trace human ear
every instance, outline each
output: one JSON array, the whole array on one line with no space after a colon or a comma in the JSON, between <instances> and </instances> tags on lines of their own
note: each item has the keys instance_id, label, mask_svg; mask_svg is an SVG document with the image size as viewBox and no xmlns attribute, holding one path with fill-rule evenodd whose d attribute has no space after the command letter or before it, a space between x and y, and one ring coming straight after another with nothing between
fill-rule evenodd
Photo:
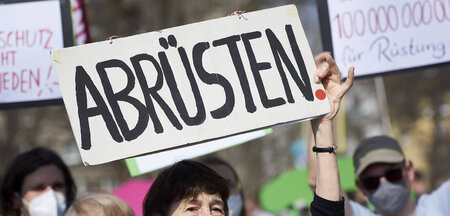
<instances>
[{"instance_id":1,"label":"human ear","mask_svg":"<svg viewBox=\"0 0 450 216\"><path fill-rule=\"evenodd\" d=\"M12 198L13 209L18 210L16 209L21 209L21 208L23 204L19 193L18 192L14 192L12 196L11 194Z\"/></svg>"},{"instance_id":2,"label":"human ear","mask_svg":"<svg viewBox=\"0 0 450 216\"><path fill-rule=\"evenodd\" d=\"M414 173L415 173L412 161L408 160L410 161L405 162L405 169L408 183L410 184L414 181L415 177Z\"/></svg>"},{"instance_id":3,"label":"human ear","mask_svg":"<svg viewBox=\"0 0 450 216\"><path fill-rule=\"evenodd\" d=\"M368 194L361 182L358 180L355 181L356 185L360 191L365 195L363 196L368 196Z\"/></svg>"}]
</instances>

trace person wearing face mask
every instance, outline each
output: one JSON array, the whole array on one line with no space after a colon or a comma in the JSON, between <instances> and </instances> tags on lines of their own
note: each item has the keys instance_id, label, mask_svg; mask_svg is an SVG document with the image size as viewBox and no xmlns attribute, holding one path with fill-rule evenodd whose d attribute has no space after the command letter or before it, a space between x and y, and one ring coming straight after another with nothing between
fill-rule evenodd
<instances>
[{"instance_id":1,"label":"person wearing face mask","mask_svg":"<svg viewBox=\"0 0 450 216\"><path fill-rule=\"evenodd\" d=\"M377 136L363 140L355 151L353 156L356 175L357 176L356 183L358 187L375 207L375 213L368 210L355 202L350 202L352 215L381 215L385 216L396 215L432 215L436 216L443 215L447 215L450 211L449 207L450 201L450 181L444 184L432 194L421 197L416 205L410 195L412 184L414 180L414 169L411 161L407 161L397 141L387 136Z\"/></svg>"},{"instance_id":2,"label":"person wearing face mask","mask_svg":"<svg viewBox=\"0 0 450 216\"><path fill-rule=\"evenodd\" d=\"M51 151L43 148L36 148L18 155L9 166L5 175L1 188L0 202L1 206L0 211L3 216L22 216L26 215L35 216L58 216L63 215L67 207L74 201L76 193L76 187L69 171L67 167L58 155Z\"/></svg>"},{"instance_id":3,"label":"person wearing face mask","mask_svg":"<svg viewBox=\"0 0 450 216\"><path fill-rule=\"evenodd\" d=\"M215 171L229 182L230 195L228 201L227 200L229 211L230 216L246 216L246 210L244 204L244 195L242 187L236 172L230 164L221 159L213 157L208 157L210 158L205 158L200 161Z\"/></svg>"},{"instance_id":4,"label":"person wearing face mask","mask_svg":"<svg viewBox=\"0 0 450 216\"><path fill-rule=\"evenodd\" d=\"M353 156L355 169L356 183L358 187L375 207L378 214L385 215L413 215L415 210L415 204L410 197L410 190L411 184L414 178L414 169L411 161L406 161L402 151L397 141L387 136L378 136L366 139L361 142L355 151ZM351 207L354 215L376 215L355 203L350 202Z\"/></svg>"},{"instance_id":5,"label":"person wearing face mask","mask_svg":"<svg viewBox=\"0 0 450 216\"><path fill-rule=\"evenodd\" d=\"M345 208L345 212L346 216L374 216L378 215L389 216L410 216L415 215L446 216L450 211L450 180L448 180L437 189L430 194L425 194L420 197L417 203L413 201L410 195L412 184L414 180L414 170L412 162L405 159L402 149L396 140L386 136L376 136L362 141L355 151L353 157L355 169L356 184L359 189L367 198L375 208L374 212L356 202L346 199ZM310 168L308 172L310 186L314 191L315 185L315 175L313 167L314 160L309 159Z\"/></svg>"}]
</instances>

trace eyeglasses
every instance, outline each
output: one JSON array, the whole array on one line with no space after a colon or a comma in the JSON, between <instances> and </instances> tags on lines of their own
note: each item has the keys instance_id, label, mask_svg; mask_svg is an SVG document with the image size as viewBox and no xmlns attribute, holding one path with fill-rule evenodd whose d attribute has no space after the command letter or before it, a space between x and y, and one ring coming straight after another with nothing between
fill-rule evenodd
<instances>
[{"instance_id":1,"label":"eyeglasses","mask_svg":"<svg viewBox=\"0 0 450 216\"><path fill-rule=\"evenodd\" d=\"M380 177L384 177L389 181L393 183L402 180L403 176L403 166L400 167L392 168L388 170L383 174L378 176L369 176L360 178L359 180L365 188L369 190L373 190L377 189L380 184Z\"/></svg>"}]
</instances>

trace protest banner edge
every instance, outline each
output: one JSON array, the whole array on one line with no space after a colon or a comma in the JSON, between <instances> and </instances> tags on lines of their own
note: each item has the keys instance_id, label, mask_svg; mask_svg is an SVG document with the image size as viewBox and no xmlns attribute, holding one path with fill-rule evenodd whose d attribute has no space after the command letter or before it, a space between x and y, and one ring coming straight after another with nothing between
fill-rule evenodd
<instances>
[{"instance_id":1,"label":"protest banner edge","mask_svg":"<svg viewBox=\"0 0 450 216\"><path fill-rule=\"evenodd\" d=\"M334 58L333 42L331 35L331 27L329 13L328 4L328 0L316 0L319 20L323 51L329 51ZM411 67L398 70L392 70L369 74L367 75L358 75L356 68L355 73L355 78L360 79L371 78L379 76L383 76L388 75L409 72L416 72L422 70L424 70L441 66L450 66L450 60L449 62L445 62L415 67ZM343 74L342 79L344 80L347 78ZM345 68L341 68L341 70L346 70Z\"/></svg>"}]
</instances>

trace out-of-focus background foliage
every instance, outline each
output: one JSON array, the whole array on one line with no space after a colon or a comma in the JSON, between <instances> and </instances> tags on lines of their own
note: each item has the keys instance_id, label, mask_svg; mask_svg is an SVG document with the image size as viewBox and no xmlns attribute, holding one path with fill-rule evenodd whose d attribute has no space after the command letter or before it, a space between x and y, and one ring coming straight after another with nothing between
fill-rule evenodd
<instances>
[{"instance_id":1,"label":"out-of-focus background foliage","mask_svg":"<svg viewBox=\"0 0 450 216\"><path fill-rule=\"evenodd\" d=\"M388 134L399 140L408 158L412 160L417 171L422 173L429 188L434 188L450 177L449 161L450 149L450 66L440 66L429 69L404 73L396 73L382 77L358 79L345 100L345 115L341 122L347 125L339 131L340 141L339 145L346 150L340 153L351 156L360 139L373 135ZM174 0L85 0L90 33L93 42L103 40L112 35L127 36L225 16L237 10L254 11L260 9L289 4L296 4L311 47L314 55L322 51L316 2L312 0L299 0L295 1L281 0L192 0L188 1ZM69 166L81 192L94 188L111 189L130 178L124 162L118 161L102 165L85 167L82 165L64 106L39 107L0 111L0 179L4 173L8 163L19 153L36 146L45 146L58 152ZM309 134L309 122L302 123L275 128L272 134L260 139L216 153L219 156L230 162L237 170L242 182L246 197L256 201L260 187L266 182L289 169L307 165L291 155L294 149L306 145ZM138 178L153 178L158 172L154 172Z\"/></svg>"}]
</instances>

